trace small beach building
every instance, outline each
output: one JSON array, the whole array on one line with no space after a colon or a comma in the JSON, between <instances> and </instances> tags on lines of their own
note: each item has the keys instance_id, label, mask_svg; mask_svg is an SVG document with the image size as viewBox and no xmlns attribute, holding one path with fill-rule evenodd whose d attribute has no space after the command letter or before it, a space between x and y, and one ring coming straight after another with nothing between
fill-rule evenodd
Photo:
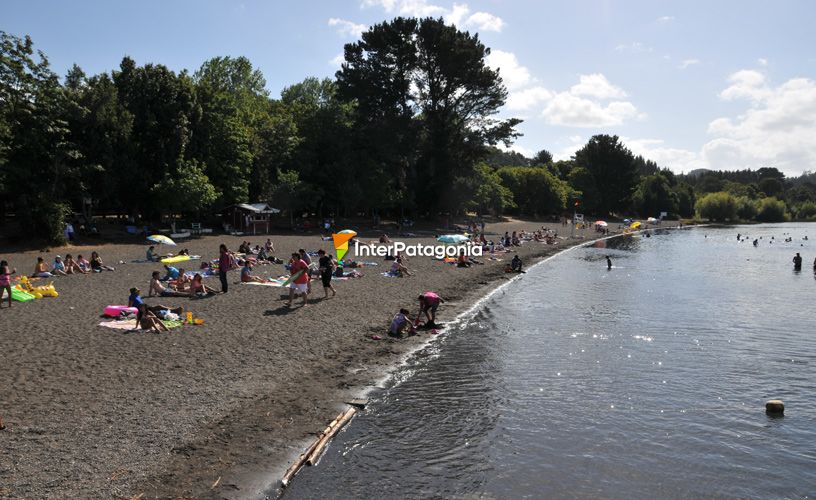
<instances>
[{"instance_id":1,"label":"small beach building","mask_svg":"<svg viewBox=\"0 0 816 500\"><path fill-rule=\"evenodd\" d=\"M242 203L229 206L222 213L225 225L229 225L233 231L237 231L254 234L267 234L270 232L272 215L279 214L280 210L271 206L266 203Z\"/></svg>"}]
</instances>

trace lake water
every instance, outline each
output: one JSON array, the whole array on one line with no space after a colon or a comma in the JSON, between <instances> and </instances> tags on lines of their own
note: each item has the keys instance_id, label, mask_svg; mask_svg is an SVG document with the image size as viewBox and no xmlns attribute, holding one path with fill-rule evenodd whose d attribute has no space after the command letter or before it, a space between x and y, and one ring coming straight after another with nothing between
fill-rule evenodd
<instances>
[{"instance_id":1,"label":"lake water","mask_svg":"<svg viewBox=\"0 0 816 500\"><path fill-rule=\"evenodd\" d=\"M488 299L465 324L451 328L399 370L386 388L374 392L370 405L337 437L317 466L302 470L285 493L284 498L686 498L690 497L753 498L804 498L816 495L816 337L814 261L816 240L816 224L768 225L659 231L650 238L632 236L616 238L566 252L538 266ZM771 418L763 412L766 399L782 398L787 406L784 418ZM791 259L799 251L805 260L802 272L794 272ZM736 238L738 232L760 240L758 247ZM604 256L612 257L614 268L608 272ZM794 242L783 242L789 232Z\"/></svg>"}]
</instances>

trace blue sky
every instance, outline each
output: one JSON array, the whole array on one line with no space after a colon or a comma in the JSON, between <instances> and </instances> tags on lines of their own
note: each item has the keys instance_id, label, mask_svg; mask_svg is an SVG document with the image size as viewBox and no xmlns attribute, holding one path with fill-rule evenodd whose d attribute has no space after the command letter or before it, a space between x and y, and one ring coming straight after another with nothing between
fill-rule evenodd
<instances>
[{"instance_id":1,"label":"blue sky","mask_svg":"<svg viewBox=\"0 0 816 500\"><path fill-rule=\"evenodd\" d=\"M267 1L168 1L114 2L97 0L81 2L35 1L4 4L0 29L16 35L31 35L37 47L46 53L60 75L75 62L90 74L115 69L126 53L140 64L151 62L193 71L208 58L219 55L246 56L265 73L270 92L277 97L282 88L310 76L333 76L344 43L355 40L366 26L400 15L439 16L463 29L476 32L493 51L488 63L499 69L511 93L502 115L523 117L522 136L513 147L529 155L544 147L560 158L567 158L594 133L619 134L632 150L678 172L700 167L722 169L775 166L792 176L816 168L816 40L816 3L805 1L562 1L476 0L456 2L437 0L350 0L299 2Z\"/></svg>"}]
</instances>

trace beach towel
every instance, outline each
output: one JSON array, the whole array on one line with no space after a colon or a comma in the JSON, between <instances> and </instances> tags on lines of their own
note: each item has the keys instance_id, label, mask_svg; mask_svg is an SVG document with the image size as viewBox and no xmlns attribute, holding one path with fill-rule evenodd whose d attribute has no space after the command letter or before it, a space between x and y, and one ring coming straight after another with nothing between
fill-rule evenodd
<instances>
[{"instance_id":1,"label":"beach towel","mask_svg":"<svg viewBox=\"0 0 816 500\"><path fill-rule=\"evenodd\" d=\"M118 320L109 320L100 322L99 326L113 329L128 330L133 330L136 326L136 319ZM182 321L174 320L163 320L162 323L169 329L177 328L182 326ZM139 329L141 331L145 330Z\"/></svg>"},{"instance_id":2,"label":"beach towel","mask_svg":"<svg viewBox=\"0 0 816 500\"><path fill-rule=\"evenodd\" d=\"M379 273L383 276L388 277L402 277L398 274L390 271L389 272L385 272Z\"/></svg>"},{"instance_id":3,"label":"beach towel","mask_svg":"<svg viewBox=\"0 0 816 500\"><path fill-rule=\"evenodd\" d=\"M284 286L283 281L273 280L274 281L260 282L241 282L242 285L267 286L268 287L280 287Z\"/></svg>"}]
</instances>

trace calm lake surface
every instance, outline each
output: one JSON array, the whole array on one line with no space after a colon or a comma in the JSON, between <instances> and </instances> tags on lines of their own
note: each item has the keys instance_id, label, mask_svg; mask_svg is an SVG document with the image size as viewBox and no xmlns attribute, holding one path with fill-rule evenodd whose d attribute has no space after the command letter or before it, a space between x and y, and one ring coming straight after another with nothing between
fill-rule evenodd
<instances>
[{"instance_id":1,"label":"calm lake surface","mask_svg":"<svg viewBox=\"0 0 816 500\"><path fill-rule=\"evenodd\" d=\"M317 466L302 470L285 493L284 498L686 498L691 497L750 498L807 498L816 495L816 283L812 262L816 256L816 224L769 225L658 231L650 238L639 236L620 237L566 252L536 267L485 302L465 324L448 329L434 344L411 358L385 389L374 392L370 405L338 436ZM787 407L784 418L770 418L763 413L766 399L783 398ZM795 252L803 253L803 271L795 273L791 262ZM737 241L737 233L760 239L759 246ZM607 272L605 255L612 257L614 268ZM783 242L789 232L794 242Z\"/></svg>"}]
</instances>

